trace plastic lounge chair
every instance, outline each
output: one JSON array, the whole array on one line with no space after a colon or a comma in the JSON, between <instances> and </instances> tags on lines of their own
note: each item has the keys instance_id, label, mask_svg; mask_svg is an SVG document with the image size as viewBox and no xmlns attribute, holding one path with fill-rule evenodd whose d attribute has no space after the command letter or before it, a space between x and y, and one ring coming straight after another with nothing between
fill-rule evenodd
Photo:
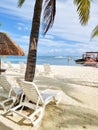
<instances>
[{"instance_id":1,"label":"plastic lounge chair","mask_svg":"<svg viewBox=\"0 0 98 130\"><path fill-rule=\"evenodd\" d=\"M7 62L7 70L17 72L20 71L12 65L11 62Z\"/></svg>"},{"instance_id":2,"label":"plastic lounge chair","mask_svg":"<svg viewBox=\"0 0 98 130\"><path fill-rule=\"evenodd\" d=\"M20 68L20 73L25 73L25 66L24 62L19 62Z\"/></svg>"},{"instance_id":3,"label":"plastic lounge chair","mask_svg":"<svg viewBox=\"0 0 98 130\"><path fill-rule=\"evenodd\" d=\"M50 64L45 64L43 65L44 69L44 74L48 76L54 76L54 74L51 68Z\"/></svg>"},{"instance_id":4,"label":"plastic lounge chair","mask_svg":"<svg viewBox=\"0 0 98 130\"><path fill-rule=\"evenodd\" d=\"M7 68L4 63L5 62L1 61L1 68L7 69Z\"/></svg>"},{"instance_id":5,"label":"plastic lounge chair","mask_svg":"<svg viewBox=\"0 0 98 130\"><path fill-rule=\"evenodd\" d=\"M25 80L21 80L17 82L19 83L19 84L23 91L23 92L25 95L27 99L28 100L23 101L21 98L21 101L19 105L11 109L10 110L15 113L25 118L26 119L30 120L33 126L36 126L41 120L43 116L45 108L45 106L49 103L54 100L56 103L57 105L60 101L60 92L55 91L57 90L52 90L48 89L44 91L40 92L37 87L35 83L31 82L23 81ZM32 110L34 111L29 115L25 115L22 113L22 109L25 107L27 107ZM19 108L21 108L20 110L19 112ZM58 99L56 98L59 97ZM18 108L18 112L17 110ZM39 118L36 118L37 117Z\"/></svg>"},{"instance_id":6,"label":"plastic lounge chair","mask_svg":"<svg viewBox=\"0 0 98 130\"><path fill-rule=\"evenodd\" d=\"M0 100L0 105L3 109L3 111L4 113L8 111L11 107L13 107L16 102L18 102L19 98L22 93L21 87L20 89L18 86L12 86L9 81L8 81L6 76L2 75L0 75L0 87L2 88L0 93L0 97L4 99L1 101Z\"/></svg>"}]
</instances>

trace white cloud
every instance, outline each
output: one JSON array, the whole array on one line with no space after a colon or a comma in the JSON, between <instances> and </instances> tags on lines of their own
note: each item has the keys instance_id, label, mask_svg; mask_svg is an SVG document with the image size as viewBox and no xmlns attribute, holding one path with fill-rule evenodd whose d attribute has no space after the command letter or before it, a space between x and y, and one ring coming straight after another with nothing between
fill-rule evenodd
<instances>
[{"instance_id":1,"label":"white cloud","mask_svg":"<svg viewBox=\"0 0 98 130\"><path fill-rule=\"evenodd\" d=\"M22 30L22 27L18 27L18 30Z\"/></svg>"},{"instance_id":2,"label":"white cloud","mask_svg":"<svg viewBox=\"0 0 98 130\"><path fill-rule=\"evenodd\" d=\"M31 20L32 18L34 7L34 3L35 1L30 0L26 0L22 7L20 8L18 8L18 0L9 0L11 1L7 0L2 0L4 1L0 1L0 7L4 9L1 9L1 13L2 12L6 14L10 14L15 16L20 17L24 19Z\"/></svg>"},{"instance_id":3,"label":"white cloud","mask_svg":"<svg viewBox=\"0 0 98 130\"><path fill-rule=\"evenodd\" d=\"M17 28L18 30L27 31L31 29L28 27L23 23L17 23Z\"/></svg>"}]
</instances>

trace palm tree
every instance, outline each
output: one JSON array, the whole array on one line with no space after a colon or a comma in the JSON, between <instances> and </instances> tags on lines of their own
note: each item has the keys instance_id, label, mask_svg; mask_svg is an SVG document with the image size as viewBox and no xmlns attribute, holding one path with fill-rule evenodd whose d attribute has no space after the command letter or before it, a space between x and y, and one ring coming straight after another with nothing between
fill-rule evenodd
<instances>
[{"instance_id":1,"label":"palm tree","mask_svg":"<svg viewBox=\"0 0 98 130\"><path fill-rule=\"evenodd\" d=\"M36 0L35 2L34 13L32 21L32 25L30 37L29 49L28 54L27 65L25 75L25 80L28 81L33 81L35 72L36 63L37 49L39 33L40 24L42 9L43 2L44 2L44 6L43 21L43 34L45 35L49 29L53 25L55 16L56 8L56 0L45 0L45 3L44 0ZM86 25L87 21L88 23L90 8L90 2L93 0L74 0L74 4L75 3L77 7L77 11L79 15L80 21L80 22L82 25ZM26 0L18 0L18 6L21 7L22 5L25 1Z\"/></svg>"},{"instance_id":2,"label":"palm tree","mask_svg":"<svg viewBox=\"0 0 98 130\"><path fill-rule=\"evenodd\" d=\"M42 7L43 0L36 0L35 5L34 11L34 15L32 20L32 24L30 38L29 49L28 54L27 65L25 75L25 80L28 81L33 81L34 76L35 72L36 62L37 48L39 34L40 20L41 15ZM20 0L18 1L18 5L20 8L25 1L26 0L24 0Z\"/></svg>"},{"instance_id":3,"label":"palm tree","mask_svg":"<svg viewBox=\"0 0 98 130\"><path fill-rule=\"evenodd\" d=\"M25 75L25 80L28 81L33 81L35 72L36 63L37 49L38 39L39 33L40 23L40 19L42 10L43 0L36 0L34 10L34 17L33 15L32 25L30 37L29 49L28 54L27 65ZM46 19L47 15L49 20L48 21L46 20L48 24L43 24L43 30L44 30L43 32L45 35L48 30L52 25L54 20L55 12L55 0L52 0L51 2L51 0L47 2L47 0L45 2L45 14L43 20L45 20ZM19 0L18 2L18 6L21 7L22 5L25 1L26 0ZM46 14L48 13L47 10L48 12L47 6L50 7L51 11L51 15L49 15L49 16Z\"/></svg>"}]
</instances>

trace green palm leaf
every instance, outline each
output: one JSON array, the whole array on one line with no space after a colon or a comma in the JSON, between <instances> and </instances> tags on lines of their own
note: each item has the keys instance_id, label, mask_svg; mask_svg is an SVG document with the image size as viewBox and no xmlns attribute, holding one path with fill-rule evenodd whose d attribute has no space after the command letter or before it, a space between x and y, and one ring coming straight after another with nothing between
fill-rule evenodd
<instances>
[{"instance_id":1,"label":"green palm leaf","mask_svg":"<svg viewBox=\"0 0 98 130\"><path fill-rule=\"evenodd\" d=\"M93 29L92 33L91 38L95 38L93 37L98 36L98 25Z\"/></svg>"},{"instance_id":2,"label":"green palm leaf","mask_svg":"<svg viewBox=\"0 0 98 130\"><path fill-rule=\"evenodd\" d=\"M77 11L79 15L80 22L82 25L86 25L88 21L90 16L89 17L90 11L90 4L92 0L74 0L74 4L78 5L77 6Z\"/></svg>"},{"instance_id":3,"label":"green palm leaf","mask_svg":"<svg viewBox=\"0 0 98 130\"><path fill-rule=\"evenodd\" d=\"M18 7L21 7L25 1L26 0L18 0Z\"/></svg>"}]
</instances>

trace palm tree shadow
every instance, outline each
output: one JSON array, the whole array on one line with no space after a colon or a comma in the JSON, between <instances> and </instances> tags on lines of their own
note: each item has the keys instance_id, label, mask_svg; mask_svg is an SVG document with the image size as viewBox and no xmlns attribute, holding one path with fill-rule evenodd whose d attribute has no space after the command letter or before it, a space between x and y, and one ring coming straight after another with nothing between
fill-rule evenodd
<instances>
[{"instance_id":1,"label":"palm tree shadow","mask_svg":"<svg viewBox=\"0 0 98 130\"><path fill-rule=\"evenodd\" d=\"M88 87L93 87L98 88L98 82L91 82L89 81L90 82L86 81L82 80L84 81L74 78L69 78L71 79L67 78L66 79L62 79L63 82L73 84L80 85L84 85Z\"/></svg>"},{"instance_id":2,"label":"palm tree shadow","mask_svg":"<svg viewBox=\"0 0 98 130\"><path fill-rule=\"evenodd\" d=\"M44 87L49 88L58 89L63 90L64 93L73 99L81 103L82 103L82 101L75 97L71 95L70 94L71 90L72 92L74 88L72 88L68 85L67 84L67 83L57 80L59 79L55 79L48 77L40 76L42 77L37 77L34 81L39 87L40 89L44 89Z\"/></svg>"},{"instance_id":3,"label":"palm tree shadow","mask_svg":"<svg viewBox=\"0 0 98 130\"><path fill-rule=\"evenodd\" d=\"M65 105L61 104L58 106L56 106L52 104L51 104L46 107L46 111L42 122L41 124L42 128L46 128L46 130L48 126L48 130L49 129L60 130L62 128L70 128L68 127L72 128L74 127L87 128L89 126L93 126L98 127L98 121L97 123L98 119L98 113L96 113L96 112L89 109L84 108L82 107L70 105ZM49 127L48 124L49 124L50 124ZM45 125L46 123L47 125Z\"/></svg>"},{"instance_id":4,"label":"palm tree shadow","mask_svg":"<svg viewBox=\"0 0 98 130\"><path fill-rule=\"evenodd\" d=\"M49 88L58 89L63 90L63 91L66 95L70 97L76 101L77 101L81 103L82 103L82 101L76 97L71 94L72 92L76 92L75 88L71 86L74 85L81 85L83 87L96 87L97 89L98 84L97 86L98 83L95 82L91 83L93 82L83 81L78 80L80 79L72 78L60 79L48 77L42 76L37 76L39 77L35 77L34 81L39 87L44 88L44 87Z\"/></svg>"},{"instance_id":5,"label":"palm tree shadow","mask_svg":"<svg viewBox=\"0 0 98 130\"><path fill-rule=\"evenodd\" d=\"M60 104L57 106L53 103L51 101L51 103L47 105L45 110L44 115L40 123L38 128L36 129L39 130L51 130L49 129L57 130L61 130L61 128L77 128L75 129L79 128L83 128L92 127L92 126L94 127L98 127L98 112L94 111L95 110L90 110L90 109L79 106L69 105ZM18 120L19 121L14 121L15 117L13 118L8 117L7 114L6 115L2 115L5 117L22 127L23 126L25 125L26 129L27 128L31 127L32 124L30 122L28 123L24 123L24 119L20 117L21 118L17 118Z\"/></svg>"}]
</instances>

